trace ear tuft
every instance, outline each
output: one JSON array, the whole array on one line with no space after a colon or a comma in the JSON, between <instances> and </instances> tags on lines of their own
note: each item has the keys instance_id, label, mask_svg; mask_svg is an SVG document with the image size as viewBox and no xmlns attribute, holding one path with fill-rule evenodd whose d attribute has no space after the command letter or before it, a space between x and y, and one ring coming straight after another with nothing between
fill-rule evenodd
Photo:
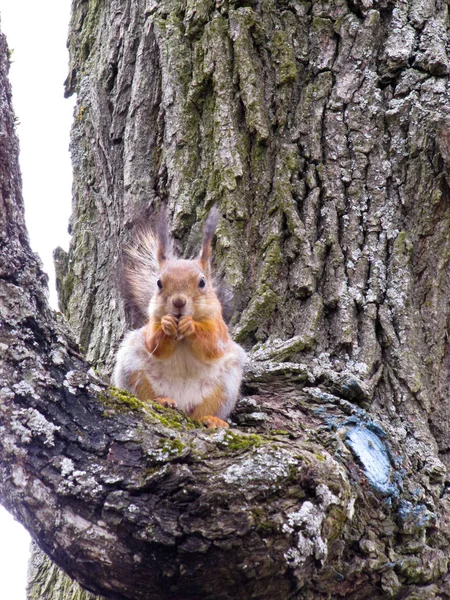
<instances>
[{"instance_id":1,"label":"ear tuft","mask_svg":"<svg viewBox=\"0 0 450 600\"><path fill-rule=\"evenodd\" d=\"M156 229L156 235L158 243L157 254L157 258L160 268L163 262L173 257L173 245L171 237L169 233L168 225L167 212L166 206L162 206L159 216Z\"/></svg>"},{"instance_id":2,"label":"ear tuft","mask_svg":"<svg viewBox=\"0 0 450 600\"><path fill-rule=\"evenodd\" d=\"M216 230L217 225L220 214L220 210L218 206L214 205L210 211L203 228L203 235L202 246L200 256L200 261L206 272L209 268L209 263L211 255L211 247L212 239Z\"/></svg>"}]
</instances>

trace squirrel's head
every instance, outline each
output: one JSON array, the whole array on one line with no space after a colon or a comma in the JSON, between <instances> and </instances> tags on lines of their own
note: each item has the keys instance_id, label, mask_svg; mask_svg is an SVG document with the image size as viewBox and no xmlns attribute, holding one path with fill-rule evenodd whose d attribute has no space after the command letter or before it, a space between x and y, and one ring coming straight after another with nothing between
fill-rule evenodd
<instances>
[{"instance_id":1,"label":"squirrel's head","mask_svg":"<svg viewBox=\"0 0 450 600\"><path fill-rule=\"evenodd\" d=\"M219 212L215 206L210 212L203 228L203 238L201 250L198 258L192 260L180 259L173 257L172 241L168 231L166 213L162 212L157 233L157 257L159 269L158 277L155 283L155 288L150 305L150 315L160 318L169 313L177 317L189 315L197 319L213 318L220 314L221 306L213 287L210 264L211 252L211 243L217 224Z\"/></svg>"}]
</instances>

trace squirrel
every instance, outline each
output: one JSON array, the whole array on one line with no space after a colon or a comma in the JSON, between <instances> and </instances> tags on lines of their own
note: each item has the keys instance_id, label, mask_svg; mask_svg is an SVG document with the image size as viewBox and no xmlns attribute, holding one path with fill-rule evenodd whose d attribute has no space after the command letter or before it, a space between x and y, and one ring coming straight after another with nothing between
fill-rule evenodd
<instances>
[{"instance_id":1,"label":"squirrel","mask_svg":"<svg viewBox=\"0 0 450 600\"><path fill-rule=\"evenodd\" d=\"M211 269L211 242L217 225L219 214L217 207L212 208L204 224L201 250L197 259L184 259L176 257L173 250L173 243L168 230L166 210L162 210L156 233L150 228L138 235L137 243L126 251L124 277L133 301L142 312L146 313L148 320L142 328L128 332L119 349L113 376L113 384L134 394L142 401L152 400L166 407L177 407L209 428L228 427L227 419L234 407L238 397L246 355L245 351L231 339L228 328L222 316L222 307L215 290Z\"/></svg>"}]
</instances>

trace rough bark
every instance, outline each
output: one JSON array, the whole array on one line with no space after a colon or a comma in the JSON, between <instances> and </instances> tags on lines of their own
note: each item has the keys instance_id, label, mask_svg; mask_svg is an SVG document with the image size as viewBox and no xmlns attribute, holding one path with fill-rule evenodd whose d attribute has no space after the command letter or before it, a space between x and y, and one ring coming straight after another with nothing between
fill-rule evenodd
<instances>
[{"instance_id":1,"label":"rough bark","mask_svg":"<svg viewBox=\"0 0 450 600\"><path fill-rule=\"evenodd\" d=\"M127 320L115 284L121 245L132 236L134 221L153 214L161 202L167 202L179 247L189 254L199 237L199 221L215 201L222 211L216 247L217 264L226 274L235 296L234 331L238 339L253 349L243 397L233 418L242 431L207 433L194 427L185 417L106 392L104 385L79 371L85 369L42 304L32 255L17 243L16 227L0 221L2 236L20 257L16 272L2 259L2 336L2 434L0 444L2 500L28 527L41 547L59 564L93 592L120 599L207 598L449 598L450 508L446 485L450 443L448 425L449 216L448 161L449 153L448 6L440 0L236 3L201 0L74 1L70 40L71 64L66 92L79 95L71 143L75 176L71 251L59 256L62 306L90 360L107 373ZM16 166L2 161L2 177L17 183Z\"/></svg>"}]
</instances>

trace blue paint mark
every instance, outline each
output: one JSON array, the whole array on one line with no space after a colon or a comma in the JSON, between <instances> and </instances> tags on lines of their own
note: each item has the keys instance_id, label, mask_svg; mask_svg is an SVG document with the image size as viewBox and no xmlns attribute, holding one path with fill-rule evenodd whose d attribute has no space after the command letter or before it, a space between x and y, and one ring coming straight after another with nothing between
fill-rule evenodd
<instances>
[{"instance_id":1,"label":"blue paint mark","mask_svg":"<svg viewBox=\"0 0 450 600\"><path fill-rule=\"evenodd\" d=\"M387 495L392 495L397 493L397 488L392 482L392 467L389 452L387 447L378 434L382 433L384 438L386 435L382 428L374 424L371 428L361 426L356 424L347 428L345 440L355 456L363 468L365 474L370 483L380 492ZM349 425L350 418L346 423Z\"/></svg>"}]
</instances>

